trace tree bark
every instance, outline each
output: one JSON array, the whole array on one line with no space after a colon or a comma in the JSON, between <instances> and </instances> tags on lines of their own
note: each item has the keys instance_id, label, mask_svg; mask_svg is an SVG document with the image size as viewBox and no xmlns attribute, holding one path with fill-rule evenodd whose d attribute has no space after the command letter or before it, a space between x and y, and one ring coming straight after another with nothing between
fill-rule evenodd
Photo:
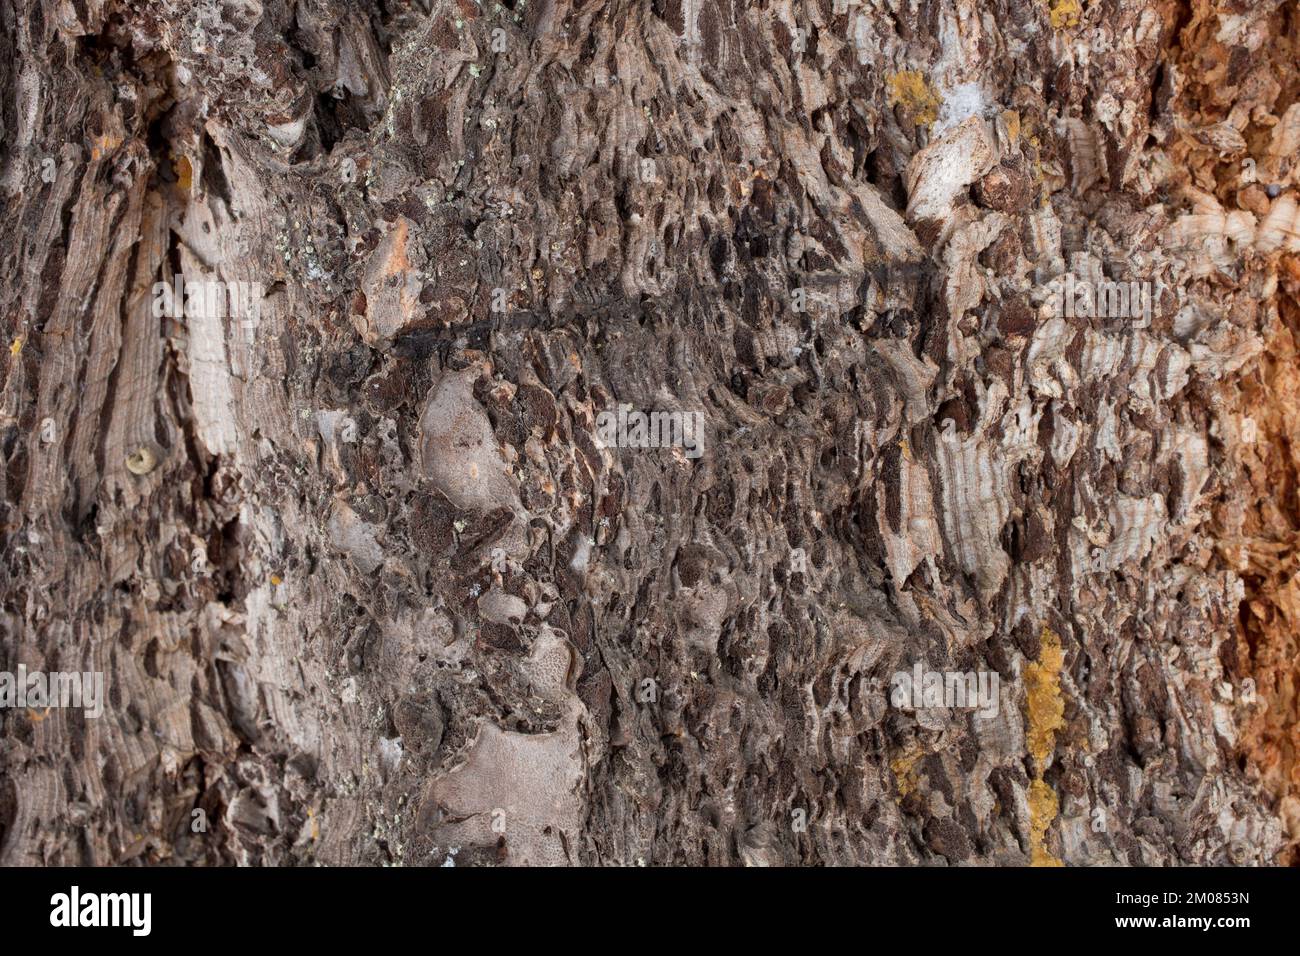
<instances>
[{"instance_id":1,"label":"tree bark","mask_svg":"<svg viewBox=\"0 0 1300 956\"><path fill-rule=\"evenodd\" d=\"M1289 862L1300 833L1297 775L1297 336L1299 115L1295 4L1217 0L808 0L454 0L0 0L4 241L0 671L103 673L103 716L75 707L0 708L0 862L7 864L1252 864ZM702 439L644 448L602 431L617 410L703 416ZM925 696L926 674L968 674L995 694L983 709ZM180 284L253 294L256 309L159 306ZM1079 307L1064 289L1133 288L1123 314Z\"/></svg>"}]
</instances>

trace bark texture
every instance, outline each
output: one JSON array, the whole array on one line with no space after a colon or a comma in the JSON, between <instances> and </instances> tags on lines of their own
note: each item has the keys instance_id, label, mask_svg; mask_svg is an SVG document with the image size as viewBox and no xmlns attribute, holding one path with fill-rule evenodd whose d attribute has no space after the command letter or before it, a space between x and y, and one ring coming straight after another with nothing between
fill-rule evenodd
<instances>
[{"instance_id":1,"label":"bark texture","mask_svg":"<svg viewBox=\"0 0 1300 956\"><path fill-rule=\"evenodd\" d=\"M1300 454L1291 436L1300 394L1297 6L1278 0L502 0L0 0L3 404L0 408L0 669L103 671L109 696L101 718L70 708L0 710L0 862L7 864L1253 864L1287 862L1300 836L1297 764ZM596 416L617 406L704 414L704 452L601 447ZM920 662L928 670L997 673L998 714L895 706L890 680ZM156 316L154 286L180 277L261 286L260 319ZM1155 288L1149 322L1061 314L1050 297L1066 280L1144 282Z\"/></svg>"}]
</instances>

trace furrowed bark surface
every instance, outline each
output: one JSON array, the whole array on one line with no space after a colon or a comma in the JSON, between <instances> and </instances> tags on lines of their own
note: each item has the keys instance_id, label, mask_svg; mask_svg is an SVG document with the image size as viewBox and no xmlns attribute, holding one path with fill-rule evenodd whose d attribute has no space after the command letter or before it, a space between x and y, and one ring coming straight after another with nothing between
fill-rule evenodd
<instances>
[{"instance_id":1,"label":"furrowed bark surface","mask_svg":"<svg viewBox=\"0 0 1300 956\"><path fill-rule=\"evenodd\" d=\"M347 2L343 0L1 0L2 246L0 669L103 671L108 695L101 718L74 708L0 709L0 862L7 864L1253 864L1289 862L1300 833L1296 762L1297 474L1300 79L1294 3L1028 0ZM596 416L617 407L704 413L704 453L601 446ZM894 706L890 679L915 666L999 675L998 713ZM1149 322L1059 314L1050 293L1067 279L1148 282L1155 290ZM154 286L177 279L261 286L260 318L156 315Z\"/></svg>"}]
</instances>

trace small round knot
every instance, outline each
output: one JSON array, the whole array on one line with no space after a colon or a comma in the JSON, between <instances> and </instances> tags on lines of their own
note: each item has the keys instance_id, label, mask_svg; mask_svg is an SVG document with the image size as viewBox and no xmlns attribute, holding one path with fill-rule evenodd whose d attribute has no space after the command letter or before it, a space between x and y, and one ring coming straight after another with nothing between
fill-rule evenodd
<instances>
[{"instance_id":1,"label":"small round knot","mask_svg":"<svg viewBox=\"0 0 1300 956\"><path fill-rule=\"evenodd\" d=\"M126 468L135 475L145 475L152 471L158 462L154 453L148 448L142 446L126 457Z\"/></svg>"}]
</instances>

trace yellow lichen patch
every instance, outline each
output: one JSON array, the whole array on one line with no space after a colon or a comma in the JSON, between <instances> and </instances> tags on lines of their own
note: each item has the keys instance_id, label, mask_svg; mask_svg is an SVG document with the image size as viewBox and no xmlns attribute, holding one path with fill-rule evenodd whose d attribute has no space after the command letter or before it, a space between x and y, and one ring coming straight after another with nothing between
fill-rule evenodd
<instances>
[{"instance_id":1,"label":"yellow lichen patch","mask_svg":"<svg viewBox=\"0 0 1300 956\"><path fill-rule=\"evenodd\" d=\"M98 161L116 149L123 142L122 137L112 134L104 134L95 137L92 141L91 154L92 160Z\"/></svg>"},{"instance_id":2,"label":"yellow lichen patch","mask_svg":"<svg viewBox=\"0 0 1300 956\"><path fill-rule=\"evenodd\" d=\"M18 336L11 343L10 348L11 356L16 357L20 354L23 347L24 341L23 336Z\"/></svg>"},{"instance_id":3,"label":"yellow lichen patch","mask_svg":"<svg viewBox=\"0 0 1300 956\"><path fill-rule=\"evenodd\" d=\"M1049 0L1049 17L1051 25L1054 29L1072 28L1078 26L1083 11L1079 0Z\"/></svg>"},{"instance_id":4,"label":"yellow lichen patch","mask_svg":"<svg viewBox=\"0 0 1300 956\"><path fill-rule=\"evenodd\" d=\"M1042 779L1046 763L1054 750L1056 732L1064 727L1064 701L1060 686L1060 677L1064 661L1064 655L1059 637L1049 628L1045 627L1041 631L1039 659L1025 668L1026 696L1027 739L1036 775L1029 788L1031 866L1057 866L1064 865L1045 848L1046 835L1059 810L1059 800L1052 788Z\"/></svg>"},{"instance_id":5,"label":"yellow lichen patch","mask_svg":"<svg viewBox=\"0 0 1300 956\"><path fill-rule=\"evenodd\" d=\"M1018 111L1012 110L1004 110L1001 115L1007 129L1012 144L1018 143L1021 133L1021 120Z\"/></svg>"},{"instance_id":6,"label":"yellow lichen patch","mask_svg":"<svg viewBox=\"0 0 1300 956\"><path fill-rule=\"evenodd\" d=\"M905 798L915 791L917 786L916 766L924 755L924 751L909 749L891 761L890 767L897 780L900 800Z\"/></svg>"},{"instance_id":7,"label":"yellow lichen patch","mask_svg":"<svg viewBox=\"0 0 1300 956\"><path fill-rule=\"evenodd\" d=\"M1054 749L1055 733L1064 727L1064 702L1060 688L1060 678L1064 657L1059 637L1048 628L1044 627L1041 636L1041 649L1038 661L1028 664L1025 672L1027 692L1026 703L1028 729L1027 734L1030 751L1040 776L1048 759Z\"/></svg>"},{"instance_id":8,"label":"yellow lichen patch","mask_svg":"<svg viewBox=\"0 0 1300 956\"><path fill-rule=\"evenodd\" d=\"M182 156L174 160L173 166L177 177L177 183L180 190L185 193L189 193L192 186L192 167L190 162L187 157Z\"/></svg>"},{"instance_id":9,"label":"yellow lichen patch","mask_svg":"<svg viewBox=\"0 0 1300 956\"><path fill-rule=\"evenodd\" d=\"M1051 854L1046 847L1046 834L1059 811L1059 800L1054 790L1041 779L1037 779L1031 782L1028 793L1028 800L1030 815L1031 866L1064 866L1062 862Z\"/></svg>"},{"instance_id":10,"label":"yellow lichen patch","mask_svg":"<svg viewBox=\"0 0 1300 956\"><path fill-rule=\"evenodd\" d=\"M941 98L937 91L932 87L920 71L904 70L890 75L887 79L890 105L901 106L914 123L928 125L937 119Z\"/></svg>"}]
</instances>

